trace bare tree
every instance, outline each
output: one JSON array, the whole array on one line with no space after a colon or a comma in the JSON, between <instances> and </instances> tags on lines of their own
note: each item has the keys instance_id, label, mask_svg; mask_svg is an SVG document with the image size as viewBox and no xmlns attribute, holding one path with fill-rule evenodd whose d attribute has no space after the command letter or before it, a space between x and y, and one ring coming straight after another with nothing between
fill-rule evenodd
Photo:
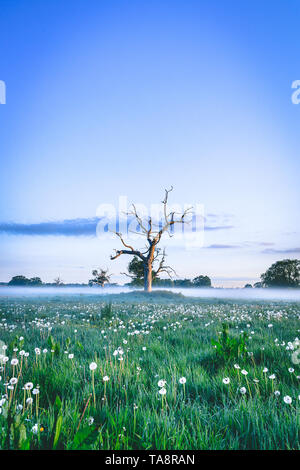
<instances>
[{"instance_id":1,"label":"bare tree","mask_svg":"<svg viewBox=\"0 0 300 470\"><path fill-rule=\"evenodd\" d=\"M128 213L128 215L132 215L136 220L140 229L137 233L145 237L147 241L144 250L135 249L134 247L125 242L121 233L115 232L126 249L116 250L115 255L111 256L111 260L113 260L124 254L129 255L136 256L143 262L144 270L144 290L148 292L152 291L153 265L154 261L159 259L159 263L158 268L155 272L156 277L161 272L165 272L169 274L174 270L165 264L165 249L161 254L161 250L156 246L159 244L164 233L168 233L171 237L170 229L176 224L182 224L187 223L186 218L192 208L186 209L177 219L175 211L168 213L167 206L169 193L173 190L173 186L170 190L165 189L165 196L162 202L163 206L164 220L162 226L158 225L157 229L153 228L156 226L150 216L145 224L137 212L135 205L133 203L132 206L133 210Z\"/></svg>"},{"instance_id":2,"label":"bare tree","mask_svg":"<svg viewBox=\"0 0 300 470\"><path fill-rule=\"evenodd\" d=\"M54 282L56 286L60 286L63 285L63 281L60 277L59 275L58 277L54 279Z\"/></svg>"},{"instance_id":3,"label":"bare tree","mask_svg":"<svg viewBox=\"0 0 300 470\"><path fill-rule=\"evenodd\" d=\"M104 284L110 281L110 276L108 273L108 269L105 270L100 268L99 270L94 270L92 271L92 275L95 277L89 281L89 284L96 284L102 286L100 287L104 287Z\"/></svg>"}]
</instances>

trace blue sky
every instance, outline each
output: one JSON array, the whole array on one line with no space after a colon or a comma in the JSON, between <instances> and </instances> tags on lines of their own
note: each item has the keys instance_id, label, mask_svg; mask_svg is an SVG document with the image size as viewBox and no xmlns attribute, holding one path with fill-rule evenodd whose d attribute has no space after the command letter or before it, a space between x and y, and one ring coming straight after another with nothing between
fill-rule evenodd
<instances>
[{"instance_id":1,"label":"blue sky","mask_svg":"<svg viewBox=\"0 0 300 470\"><path fill-rule=\"evenodd\" d=\"M126 195L129 202L139 202L148 205L161 201L165 187L173 186L172 203L204 204L208 229L213 223L219 230L206 230L204 248L188 250L167 240L168 260L182 278L206 273L213 278L215 285L239 285L255 280L277 259L300 257L299 220L299 140L300 106L291 103L292 81L300 79L299 60L299 22L300 6L298 1L154 1L32 1L0 0L0 79L6 82L6 105L0 105L0 279L6 281L15 274L38 275L48 282L58 275L68 282L86 282L95 266L109 267L115 281L126 281L119 273L125 270L130 259L124 256L113 262L108 258L119 242L95 237L93 225L98 206L103 203L117 204L119 196Z\"/></svg>"}]
</instances>

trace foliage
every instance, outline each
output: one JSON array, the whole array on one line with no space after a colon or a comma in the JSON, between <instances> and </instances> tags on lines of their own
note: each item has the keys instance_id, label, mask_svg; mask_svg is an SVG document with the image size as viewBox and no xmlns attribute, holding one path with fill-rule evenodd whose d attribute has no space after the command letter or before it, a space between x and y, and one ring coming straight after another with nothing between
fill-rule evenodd
<instances>
[{"instance_id":1,"label":"foliage","mask_svg":"<svg viewBox=\"0 0 300 470\"><path fill-rule=\"evenodd\" d=\"M264 286L269 287L300 287L300 260L294 259L286 259L284 260L278 261L271 266L265 273L261 275L261 279Z\"/></svg>"},{"instance_id":2,"label":"foliage","mask_svg":"<svg viewBox=\"0 0 300 470\"><path fill-rule=\"evenodd\" d=\"M101 269L97 270L93 270L91 275L95 276L89 282L90 285L96 284L97 285L101 285L99 286L104 287L105 283L108 283L110 280L110 276L108 273L108 268L107 270Z\"/></svg>"},{"instance_id":3,"label":"foliage","mask_svg":"<svg viewBox=\"0 0 300 470\"><path fill-rule=\"evenodd\" d=\"M191 449L299 449L299 365L292 363L291 356L296 350L300 310L299 304L291 302L248 302L189 299L165 292L165 302L161 292L145 293L137 298L133 292L127 296L114 296L111 305L99 300L99 296L47 298L18 298L0 299L0 338L8 347L5 354L10 358L1 372L0 391L0 449L54 449L58 450L99 449L127 450L142 449L178 450ZM162 400L158 392L159 379L166 379L166 394ZM12 390L7 385L14 376L19 380ZM24 384L32 381L33 389L24 393ZM219 348L212 348L212 341L218 335ZM286 404L283 399L286 395L292 398L292 404ZM90 363L96 363L96 369L92 372L89 368ZM102 318L102 310L110 312L107 318ZM13 357L18 358L18 365L10 364ZM20 351L29 352L28 357L20 355ZM39 395L32 394L39 384ZM29 397L33 399L32 406L26 402ZM182 377L186 378L186 384L179 382ZM95 392L95 404L92 396L93 388Z\"/></svg>"},{"instance_id":4,"label":"foliage","mask_svg":"<svg viewBox=\"0 0 300 470\"><path fill-rule=\"evenodd\" d=\"M109 303L105 305L104 306L101 310L101 319L106 320L110 320L112 318L113 314L112 304L110 303Z\"/></svg>"},{"instance_id":5,"label":"foliage","mask_svg":"<svg viewBox=\"0 0 300 470\"><path fill-rule=\"evenodd\" d=\"M229 336L229 327L226 323L222 323L222 331L217 340L212 339L211 344L215 347L216 351L218 357L226 361L233 359L237 359L244 355L247 350L246 343L248 336L246 332L243 332L239 337Z\"/></svg>"},{"instance_id":6,"label":"foliage","mask_svg":"<svg viewBox=\"0 0 300 470\"><path fill-rule=\"evenodd\" d=\"M194 287L211 287L211 279L207 276L199 275L201 276L198 276L193 279L193 283Z\"/></svg>"},{"instance_id":7,"label":"foliage","mask_svg":"<svg viewBox=\"0 0 300 470\"><path fill-rule=\"evenodd\" d=\"M8 283L8 285L13 286L38 286L42 285L42 280L38 277L34 277L29 279L22 275L18 275L13 277L12 278Z\"/></svg>"}]
</instances>

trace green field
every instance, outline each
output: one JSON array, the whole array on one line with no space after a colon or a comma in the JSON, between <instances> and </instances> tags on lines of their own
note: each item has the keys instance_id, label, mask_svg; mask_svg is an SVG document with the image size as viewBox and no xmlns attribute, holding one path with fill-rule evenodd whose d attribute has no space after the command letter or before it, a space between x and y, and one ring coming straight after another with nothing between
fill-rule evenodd
<instances>
[{"instance_id":1,"label":"green field","mask_svg":"<svg viewBox=\"0 0 300 470\"><path fill-rule=\"evenodd\" d=\"M300 372L299 367L300 305L295 303L271 302L248 302L187 299L181 295L162 293L152 295L134 294L116 295L101 299L90 296L35 298L1 298L0 303L0 346L7 345L1 352L0 449L6 449L233 449L299 449L299 384ZM94 371L89 369L92 363L96 363Z\"/></svg>"}]
</instances>

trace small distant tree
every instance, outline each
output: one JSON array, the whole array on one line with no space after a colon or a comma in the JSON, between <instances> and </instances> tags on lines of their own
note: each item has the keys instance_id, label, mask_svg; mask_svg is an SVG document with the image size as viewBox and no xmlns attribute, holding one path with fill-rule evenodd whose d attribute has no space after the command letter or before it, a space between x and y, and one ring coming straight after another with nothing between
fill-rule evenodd
<instances>
[{"instance_id":1,"label":"small distant tree","mask_svg":"<svg viewBox=\"0 0 300 470\"><path fill-rule=\"evenodd\" d=\"M58 277L54 279L54 284L57 286L61 286L63 285L63 281L58 275Z\"/></svg>"},{"instance_id":2,"label":"small distant tree","mask_svg":"<svg viewBox=\"0 0 300 470\"><path fill-rule=\"evenodd\" d=\"M30 280L29 285L36 286L42 285L42 281L41 278L37 277L32 277L34 278L30 278L29 280L29 282Z\"/></svg>"},{"instance_id":3,"label":"small distant tree","mask_svg":"<svg viewBox=\"0 0 300 470\"><path fill-rule=\"evenodd\" d=\"M300 287L300 260L294 259L285 259L277 262L271 265L271 266L265 273L261 275L262 284L266 287Z\"/></svg>"},{"instance_id":4,"label":"small distant tree","mask_svg":"<svg viewBox=\"0 0 300 470\"><path fill-rule=\"evenodd\" d=\"M93 285L94 284L99 285L102 287L104 287L105 283L109 283L110 279L111 276L108 273L108 269L105 270L100 268L99 270L94 270L92 271L93 279L89 280L89 285Z\"/></svg>"},{"instance_id":5,"label":"small distant tree","mask_svg":"<svg viewBox=\"0 0 300 470\"><path fill-rule=\"evenodd\" d=\"M262 282L257 282L254 284L254 288L262 288L263 287Z\"/></svg>"},{"instance_id":6,"label":"small distant tree","mask_svg":"<svg viewBox=\"0 0 300 470\"><path fill-rule=\"evenodd\" d=\"M245 284L244 288L252 288L253 287L250 283L246 283L248 284Z\"/></svg>"},{"instance_id":7,"label":"small distant tree","mask_svg":"<svg viewBox=\"0 0 300 470\"><path fill-rule=\"evenodd\" d=\"M211 279L207 276L200 275L200 276L195 277L193 280L193 285L196 287L211 287Z\"/></svg>"}]
</instances>

